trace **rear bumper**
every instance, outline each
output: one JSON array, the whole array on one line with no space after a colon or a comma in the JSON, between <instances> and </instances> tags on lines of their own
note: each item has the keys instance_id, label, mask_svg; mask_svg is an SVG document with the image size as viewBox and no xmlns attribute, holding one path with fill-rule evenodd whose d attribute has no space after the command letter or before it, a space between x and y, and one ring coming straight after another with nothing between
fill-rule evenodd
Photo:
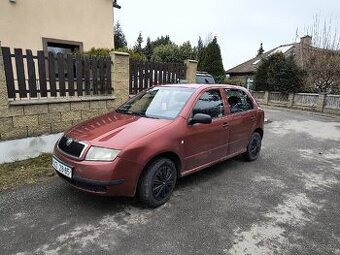
<instances>
[{"instance_id":1,"label":"rear bumper","mask_svg":"<svg viewBox=\"0 0 340 255\"><path fill-rule=\"evenodd\" d=\"M106 196L122 196L133 197L135 194L140 174L143 168L142 165L117 157L113 162L101 162L87 161L83 160L79 161L70 158L55 149L53 155L60 161L72 167L72 180L56 171L59 176L68 183L78 189L88 192Z\"/></svg>"}]
</instances>

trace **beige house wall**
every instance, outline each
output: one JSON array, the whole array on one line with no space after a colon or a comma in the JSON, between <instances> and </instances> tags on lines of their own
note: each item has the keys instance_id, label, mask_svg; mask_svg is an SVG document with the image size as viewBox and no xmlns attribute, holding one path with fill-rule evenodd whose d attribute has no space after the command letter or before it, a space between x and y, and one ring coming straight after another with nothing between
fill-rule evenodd
<instances>
[{"instance_id":1,"label":"beige house wall","mask_svg":"<svg viewBox=\"0 0 340 255\"><path fill-rule=\"evenodd\" d=\"M113 35L113 7L112 0L16 0L16 3L11 3L10 0L0 0L0 39L2 46L10 47L11 49L16 48L31 49L34 51L43 49L43 45L42 38L50 38L62 40L82 42L85 52L92 47L101 48L114 48Z\"/></svg>"}]
</instances>

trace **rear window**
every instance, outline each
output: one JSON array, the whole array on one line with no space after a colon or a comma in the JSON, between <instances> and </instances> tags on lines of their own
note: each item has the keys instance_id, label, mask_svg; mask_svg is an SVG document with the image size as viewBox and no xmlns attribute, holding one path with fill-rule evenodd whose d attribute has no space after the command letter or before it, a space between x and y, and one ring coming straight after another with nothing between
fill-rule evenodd
<instances>
[{"instance_id":1,"label":"rear window","mask_svg":"<svg viewBox=\"0 0 340 255\"><path fill-rule=\"evenodd\" d=\"M215 81L213 77L212 76L204 75L196 75L196 83L201 84L215 84Z\"/></svg>"}]
</instances>

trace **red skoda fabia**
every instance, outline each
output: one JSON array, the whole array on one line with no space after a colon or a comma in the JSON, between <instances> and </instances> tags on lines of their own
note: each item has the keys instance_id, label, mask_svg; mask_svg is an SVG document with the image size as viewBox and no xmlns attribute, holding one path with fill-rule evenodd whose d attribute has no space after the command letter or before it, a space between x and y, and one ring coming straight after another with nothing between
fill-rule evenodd
<instances>
[{"instance_id":1,"label":"red skoda fabia","mask_svg":"<svg viewBox=\"0 0 340 255\"><path fill-rule=\"evenodd\" d=\"M140 199L149 206L156 207L165 203L170 197L178 178L195 172L222 161L240 154L250 161L257 159L260 153L263 131L264 113L248 91L240 87L227 85L181 85L165 85L152 88L137 95L112 112L81 123L70 129L59 139L54 149L53 166L60 177L79 189L93 193L112 196L127 196L131 197L137 194Z\"/></svg>"}]
</instances>

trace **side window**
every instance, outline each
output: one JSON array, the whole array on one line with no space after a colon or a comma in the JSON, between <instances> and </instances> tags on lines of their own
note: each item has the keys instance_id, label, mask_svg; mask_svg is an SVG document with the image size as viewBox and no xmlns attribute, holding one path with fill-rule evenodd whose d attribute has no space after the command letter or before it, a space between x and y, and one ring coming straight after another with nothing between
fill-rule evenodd
<instances>
[{"instance_id":1,"label":"side window","mask_svg":"<svg viewBox=\"0 0 340 255\"><path fill-rule=\"evenodd\" d=\"M216 118L220 117L224 115L224 108L222 98L220 94L219 90L210 90L206 92L199 98L199 99L193 109L193 115L197 113L202 113L210 115L212 118Z\"/></svg>"},{"instance_id":2,"label":"side window","mask_svg":"<svg viewBox=\"0 0 340 255\"><path fill-rule=\"evenodd\" d=\"M253 109L253 106L252 101L249 97L244 91L236 89L225 89L225 92L228 99L228 103L230 108L231 113L234 113L246 111Z\"/></svg>"}]
</instances>

